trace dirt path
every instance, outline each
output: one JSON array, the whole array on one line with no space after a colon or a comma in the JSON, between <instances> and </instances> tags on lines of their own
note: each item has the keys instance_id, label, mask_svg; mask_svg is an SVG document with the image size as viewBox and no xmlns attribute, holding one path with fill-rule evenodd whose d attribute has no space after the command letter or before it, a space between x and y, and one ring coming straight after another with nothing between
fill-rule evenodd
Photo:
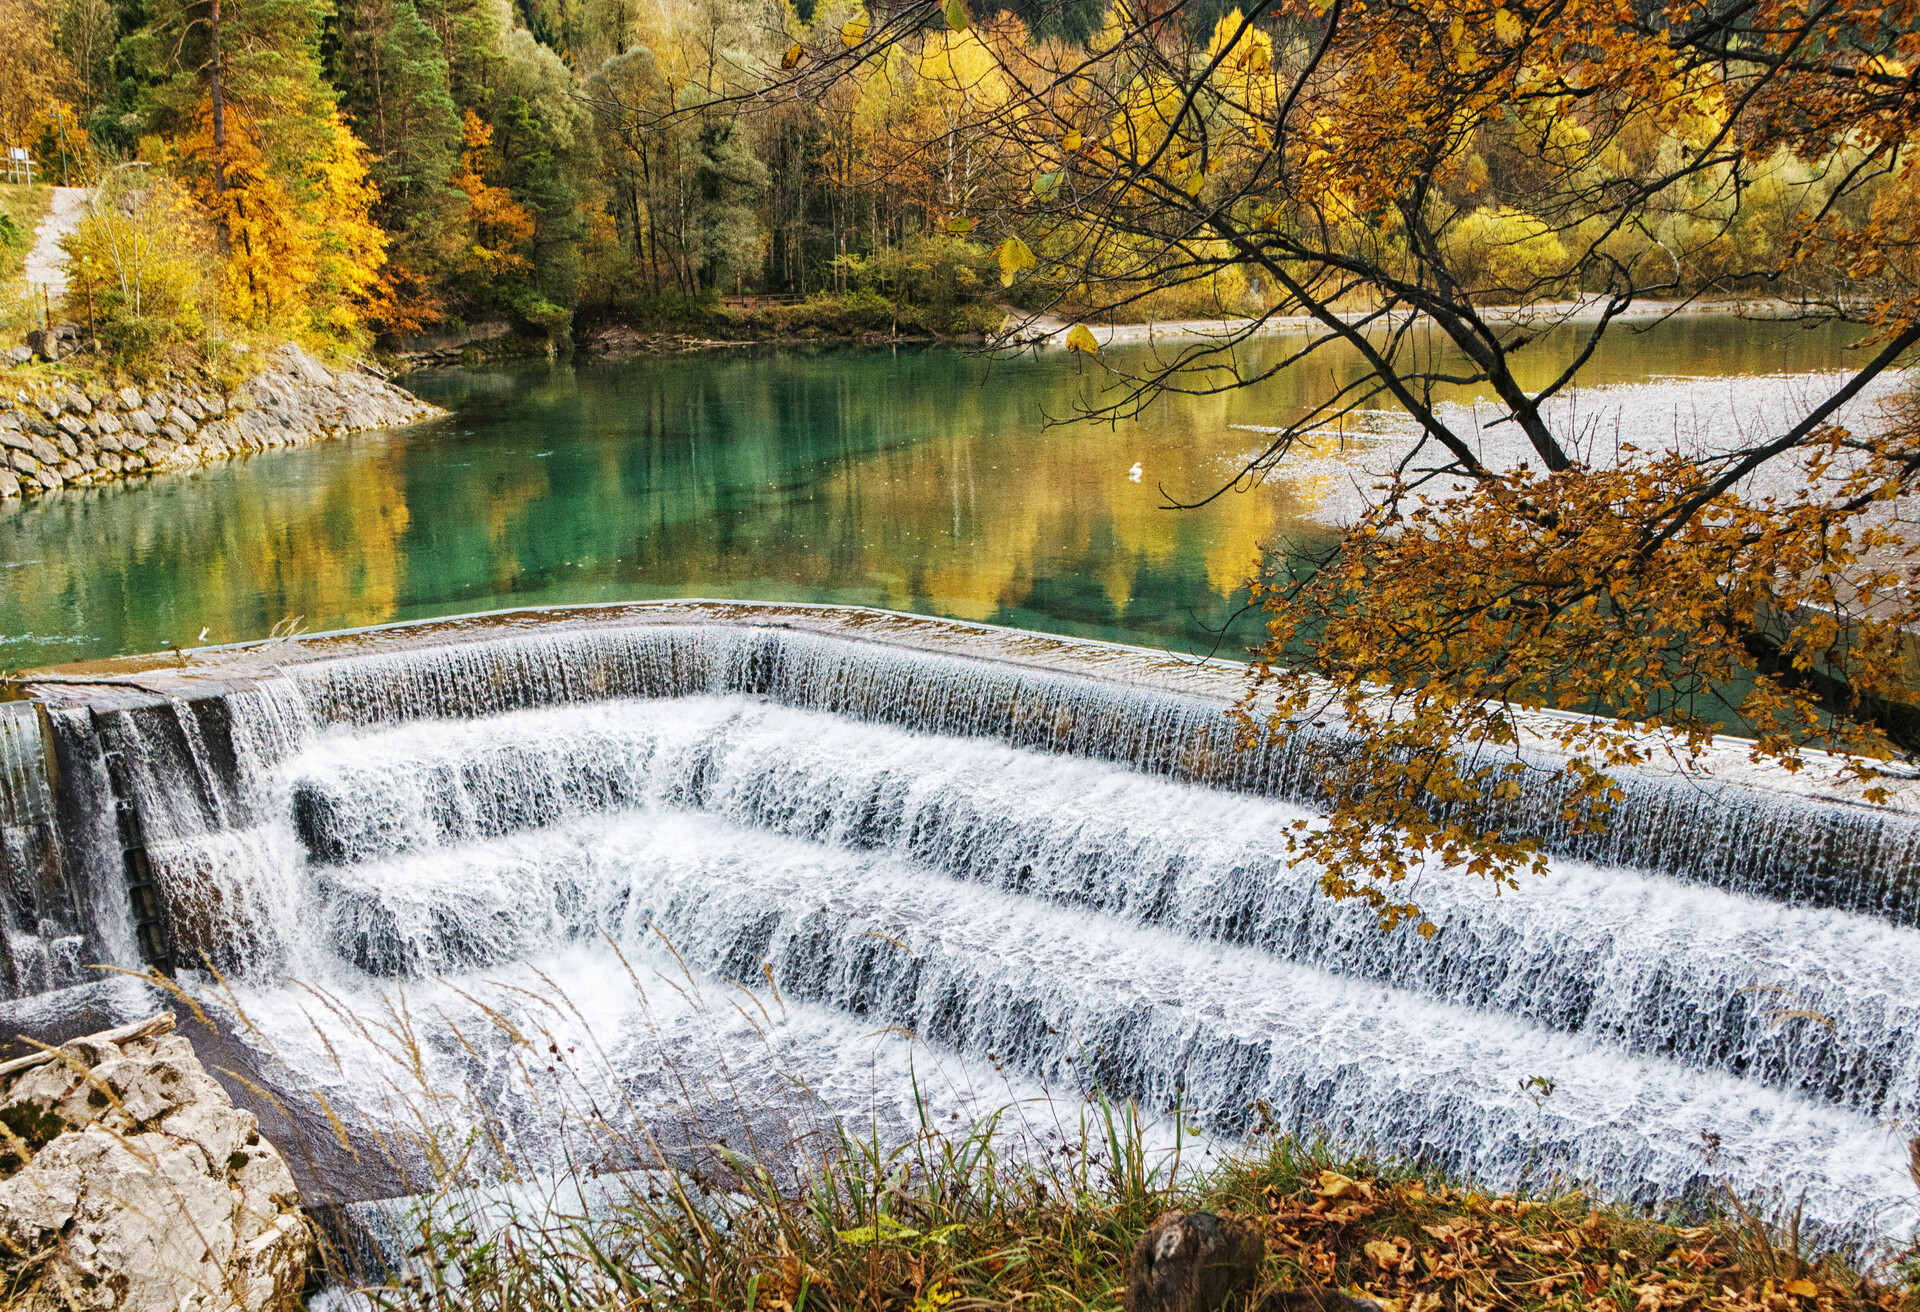
<instances>
[{"instance_id":1,"label":"dirt path","mask_svg":"<svg viewBox=\"0 0 1920 1312\"><path fill-rule=\"evenodd\" d=\"M66 252L59 247L59 240L73 231L85 215L89 189L55 186L50 210L37 229L35 244L25 259L23 278L33 288L46 287L49 300L57 302L63 298L67 289Z\"/></svg>"}]
</instances>

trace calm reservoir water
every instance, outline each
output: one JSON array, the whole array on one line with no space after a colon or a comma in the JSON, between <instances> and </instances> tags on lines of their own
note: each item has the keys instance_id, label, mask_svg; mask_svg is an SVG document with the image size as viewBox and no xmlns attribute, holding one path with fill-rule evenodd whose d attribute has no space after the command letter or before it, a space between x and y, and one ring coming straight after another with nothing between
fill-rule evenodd
<instances>
[{"instance_id":1,"label":"calm reservoir water","mask_svg":"<svg viewBox=\"0 0 1920 1312\"><path fill-rule=\"evenodd\" d=\"M1096 370L1059 352L996 362L946 348L770 350L411 375L406 385L453 412L443 420L114 487L62 493L0 509L0 668L266 637L283 620L312 631L517 606L690 596L856 603L1189 650L1212 650L1262 546L1325 533L1312 517L1322 481L1284 478L1193 511L1166 510L1164 501L1214 490L1260 440L1234 424L1277 424L1352 372L1324 361L1227 396L1161 398L1139 418L1113 425L1048 426L1100 386ZM1581 376L1586 383L1634 382L1658 376L1803 372L1847 364L1842 332L1693 317L1609 339ZM1548 342L1537 359L1537 385L1559 369L1563 344ZM1289 346L1271 338L1242 353L1249 371ZM1219 650L1235 655L1258 628L1244 615ZM1118 347L1108 358L1138 368L1148 347Z\"/></svg>"}]
</instances>

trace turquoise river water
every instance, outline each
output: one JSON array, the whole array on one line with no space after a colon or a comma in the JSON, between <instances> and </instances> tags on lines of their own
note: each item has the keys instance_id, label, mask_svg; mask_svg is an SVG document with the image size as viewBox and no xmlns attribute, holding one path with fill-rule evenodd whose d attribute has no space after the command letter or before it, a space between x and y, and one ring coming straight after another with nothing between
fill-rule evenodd
<instances>
[{"instance_id":1,"label":"turquoise river water","mask_svg":"<svg viewBox=\"0 0 1920 1312\"><path fill-rule=\"evenodd\" d=\"M1048 424L1097 392L1099 373L1058 351L1001 361L947 348L753 349L619 362L543 363L413 374L405 385L452 411L449 418L119 486L62 493L0 509L0 667L17 667L264 637L282 622L312 631L517 606L689 596L856 603L1175 648L1237 654L1258 628L1247 615L1220 641L1260 549L1327 531L1312 518L1326 478L1281 478L1192 512L1166 509L1166 499L1213 490L1260 439L1234 426L1278 423L1344 376L1344 362L1320 363L1227 396L1164 399L1120 425ZM1849 359L1841 333L1699 316L1609 337L1581 379L1611 384L1674 375L1770 374L1844 367ZM1243 353L1252 367L1290 345L1268 338ZM1544 380L1565 353L1548 340L1535 365ZM1146 347L1114 347L1108 358L1136 365Z\"/></svg>"}]
</instances>

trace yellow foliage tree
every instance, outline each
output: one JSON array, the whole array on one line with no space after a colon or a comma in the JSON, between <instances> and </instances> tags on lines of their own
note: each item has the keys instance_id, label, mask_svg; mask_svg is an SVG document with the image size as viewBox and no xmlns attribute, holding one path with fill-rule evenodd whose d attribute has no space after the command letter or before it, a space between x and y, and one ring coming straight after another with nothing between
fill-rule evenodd
<instances>
[{"instance_id":1,"label":"yellow foliage tree","mask_svg":"<svg viewBox=\"0 0 1920 1312\"><path fill-rule=\"evenodd\" d=\"M65 64L54 45L51 24L40 0L0 0L0 31L6 34L0 45L0 147L26 145L31 135L30 129L37 115L44 111L56 82L64 75Z\"/></svg>"},{"instance_id":2,"label":"yellow foliage tree","mask_svg":"<svg viewBox=\"0 0 1920 1312\"><path fill-rule=\"evenodd\" d=\"M224 236L227 252L221 287L220 308L232 321L257 330L318 337L341 344L355 344L375 307L387 238L369 216L376 194L368 180L362 149L336 111L328 113L316 146L304 158L276 168L249 118L229 103L225 112L227 137L224 149L216 148L211 114L203 110L177 149L199 201ZM221 160L217 183L212 161Z\"/></svg>"},{"instance_id":3,"label":"yellow foliage tree","mask_svg":"<svg viewBox=\"0 0 1920 1312\"><path fill-rule=\"evenodd\" d=\"M1007 152L996 134L981 130L981 122L1007 101L1008 92L997 61L984 42L978 28L957 31L937 30L929 36L914 63L917 121L925 131L921 140L902 141L921 170L931 174L929 191L937 197L936 208L953 215L968 215L983 188L997 184L1006 169ZM885 78L869 78L870 96L883 95L887 90ZM885 151L884 138L875 143Z\"/></svg>"},{"instance_id":4,"label":"yellow foliage tree","mask_svg":"<svg viewBox=\"0 0 1920 1312\"><path fill-rule=\"evenodd\" d=\"M495 166L491 128L469 108L464 113L463 149L459 168L450 181L468 197L472 240L466 249L467 262L489 277L529 271L532 263L514 249L533 237L536 225L530 211L513 199L509 189L488 183L485 176Z\"/></svg>"},{"instance_id":5,"label":"yellow foliage tree","mask_svg":"<svg viewBox=\"0 0 1920 1312\"><path fill-rule=\"evenodd\" d=\"M1442 238L1450 262L1464 286L1490 303L1505 304L1533 294L1541 282L1551 282L1565 271L1569 259L1564 244L1548 225L1528 213L1505 206L1476 209L1455 223Z\"/></svg>"},{"instance_id":6,"label":"yellow foliage tree","mask_svg":"<svg viewBox=\"0 0 1920 1312\"><path fill-rule=\"evenodd\" d=\"M166 56L168 77L153 89L156 128L171 135L173 167L212 222L224 267L217 300L223 319L253 330L358 350L369 334L368 321L379 316L387 238L370 217L377 193L369 183L364 150L337 111L335 93L325 78L318 46L329 5L310 0L153 0L153 32Z\"/></svg>"},{"instance_id":7,"label":"yellow foliage tree","mask_svg":"<svg viewBox=\"0 0 1920 1312\"><path fill-rule=\"evenodd\" d=\"M37 161L39 176L51 184L84 186L93 173L93 148L81 116L72 104L59 98L43 104L27 125L22 139Z\"/></svg>"}]
</instances>

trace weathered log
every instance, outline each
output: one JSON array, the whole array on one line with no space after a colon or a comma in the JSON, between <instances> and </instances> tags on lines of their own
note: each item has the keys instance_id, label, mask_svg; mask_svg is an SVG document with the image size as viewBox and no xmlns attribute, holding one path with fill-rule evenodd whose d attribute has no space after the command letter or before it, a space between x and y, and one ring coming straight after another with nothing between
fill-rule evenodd
<instances>
[{"instance_id":1,"label":"weathered log","mask_svg":"<svg viewBox=\"0 0 1920 1312\"><path fill-rule=\"evenodd\" d=\"M1125 1297L1126 1312L1218 1312L1233 1305L1244 1307L1257 1283L1265 1256L1265 1241L1258 1229L1240 1218L1207 1212L1185 1213L1170 1210L1158 1217L1139 1239L1132 1254Z\"/></svg>"},{"instance_id":2,"label":"weathered log","mask_svg":"<svg viewBox=\"0 0 1920 1312\"><path fill-rule=\"evenodd\" d=\"M1124 1301L1127 1312L1218 1312L1253 1308L1266 1253L1265 1239L1257 1225L1231 1215L1169 1211L1158 1217L1136 1243L1130 1262ZM1271 1291L1259 1298L1256 1312L1384 1312L1379 1303L1326 1287L1302 1287L1291 1290Z\"/></svg>"}]
</instances>

